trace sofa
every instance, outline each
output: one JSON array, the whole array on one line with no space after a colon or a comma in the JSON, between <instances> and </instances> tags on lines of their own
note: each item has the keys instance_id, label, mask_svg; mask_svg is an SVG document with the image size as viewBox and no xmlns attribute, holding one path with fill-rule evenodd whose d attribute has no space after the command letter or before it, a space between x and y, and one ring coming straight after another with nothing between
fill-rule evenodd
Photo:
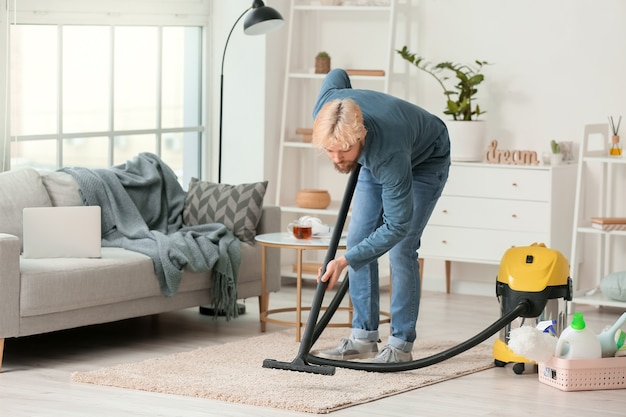
<instances>
[{"instance_id":1,"label":"sofa","mask_svg":"<svg viewBox=\"0 0 626 417\"><path fill-rule=\"evenodd\" d=\"M0 368L5 339L31 335L161 313L209 304L214 300L212 270L193 272L187 269L183 270L179 285L174 293L165 295L156 275L153 259L145 254L119 247L103 245L100 258L24 258L22 251L22 214L25 207L85 206L85 198L75 177L68 172L58 171L43 173L31 168L22 169L0 173ZM267 281L264 294L261 287L261 248L248 236L245 240L238 236L241 259L236 280L236 299L259 297L259 307L270 294L280 289L280 256L278 251L268 250L266 267ZM197 222L206 221L207 210L201 204L209 204L211 200L201 198L208 193L238 191L237 187L213 184L194 179L194 189L186 190L184 216ZM247 234L280 231L280 208L273 206L266 206L258 205L258 218L246 222Z\"/></svg>"}]
</instances>

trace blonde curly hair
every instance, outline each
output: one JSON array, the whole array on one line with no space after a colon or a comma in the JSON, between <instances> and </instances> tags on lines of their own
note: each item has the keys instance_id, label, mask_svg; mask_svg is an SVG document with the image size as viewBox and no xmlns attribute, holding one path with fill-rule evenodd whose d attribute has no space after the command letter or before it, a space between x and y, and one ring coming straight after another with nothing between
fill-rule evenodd
<instances>
[{"instance_id":1,"label":"blonde curly hair","mask_svg":"<svg viewBox=\"0 0 626 417\"><path fill-rule=\"evenodd\" d=\"M325 104L319 112L314 123L312 137L312 144L319 148L326 148L338 146L340 150L347 150L365 137L366 131L363 122L363 116L360 107L351 99L334 100Z\"/></svg>"}]
</instances>

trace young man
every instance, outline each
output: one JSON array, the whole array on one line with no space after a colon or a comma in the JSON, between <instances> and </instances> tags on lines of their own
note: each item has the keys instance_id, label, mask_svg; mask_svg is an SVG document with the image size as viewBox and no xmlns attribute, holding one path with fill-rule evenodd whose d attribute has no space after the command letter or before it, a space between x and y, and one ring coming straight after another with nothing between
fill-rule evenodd
<instances>
[{"instance_id":1,"label":"young man","mask_svg":"<svg viewBox=\"0 0 626 417\"><path fill-rule=\"evenodd\" d=\"M420 301L420 277L418 253L422 233L447 180L450 162L448 133L445 125L440 119L417 106L387 94L369 90L352 89L348 74L343 69L334 69L325 77L314 108L313 144L324 150L339 172L349 173L360 163L361 169L352 202L352 214L348 229L346 253L328 263L326 273L318 278L332 288L345 268L349 268L350 294L354 308L351 336L341 340L337 348L317 353L322 357L341 360L376 356L373 361L381 363L410 361L412 347L416 337L416 326ZM378 352L379 292L378 257L389 251L392 278L391 323L391 334L386 345Z\"/></svg>"}]
</instances>

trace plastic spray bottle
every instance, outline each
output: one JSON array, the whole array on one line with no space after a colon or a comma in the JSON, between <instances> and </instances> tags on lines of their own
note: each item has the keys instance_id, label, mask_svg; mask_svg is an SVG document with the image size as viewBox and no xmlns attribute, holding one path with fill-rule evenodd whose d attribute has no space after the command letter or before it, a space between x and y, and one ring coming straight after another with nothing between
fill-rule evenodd
<instances>
[{"instance_id":1,"label":"plastic spray bottle","mask_svg":"<svg viewBox=\"0 0 626 417\"><path fill-rule=\"evenodd\" d=\"M596 359L602 357L602 348L597 336L594 332L586 327L582 312L574 312L571 325L564 329L558 339L555 351L555 356L564 359Z\"/></svg>"},{"instance_id":2,"label":"plastic spray bottle","mask_svg":"<svg viewBox=\"0 0 626 417\"><path fill-rule=\"evenodd\" d=\"M610 357L614 356L617 350L620 349L623 344L623 338L620 346L620 338L622 337L623 333L620 328L626 321L626 311L615 323L612 327L606 329L597 336L599 340L602 348L602 357Z\"/></svg>"}]
</instances>

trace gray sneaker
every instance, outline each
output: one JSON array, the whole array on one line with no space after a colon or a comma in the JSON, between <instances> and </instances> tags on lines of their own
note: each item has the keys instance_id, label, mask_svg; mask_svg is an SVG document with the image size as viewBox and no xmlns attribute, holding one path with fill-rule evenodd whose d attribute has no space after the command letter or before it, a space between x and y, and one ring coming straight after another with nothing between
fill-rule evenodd
<instances>
[{"instance_id":1,"label":"gray sneaker","mask_svg":"<svg viewBox=\"0 0 626 417\"><path fill-rule=\"evenodd\" d=\"M374 363L392 363L407 362L412 361L412 356L411 352L405 352L397 348L393 347L389 345L385 345L372 361Z\"/></svg>"},{"instance_id":2,"label":"gray sneaker","mask_svg":"<svg viewBox=\"0 0 626 417\"><path fill-rule=\"evenodd\" d=\"M328 359L343 360L366 358L371 358L375 356L378 351L377 342L366 340L368 339L357 339L352 337L348 338L342 338L337 347L334 349L317 352L317 356Z\"/></svg>"}]
</instances>

